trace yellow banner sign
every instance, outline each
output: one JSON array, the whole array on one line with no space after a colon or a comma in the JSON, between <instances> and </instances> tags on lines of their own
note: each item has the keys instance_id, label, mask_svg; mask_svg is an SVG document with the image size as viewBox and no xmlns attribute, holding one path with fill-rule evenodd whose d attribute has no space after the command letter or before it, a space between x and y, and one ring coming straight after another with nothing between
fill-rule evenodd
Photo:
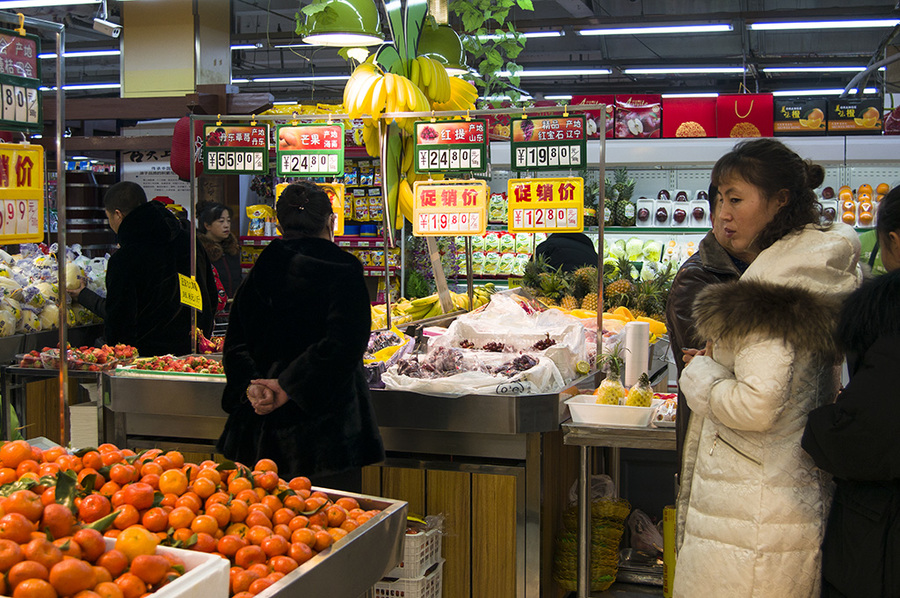
<instances>
[{"instance_id":1,"label":"yellow banner sign","mask_svg":"<svg viewBox=\"0 0 900 598\"><path fill-rule=\"evenodd\" d=\"M508 231L513 232L583 232L584 188L583 179L578 177L566 178L508 179Z\"/></svg>"},{"instance_id":2,"label":"yellow banner sign","mask_svg":"<svg viewBox=\"0 0 900 598\"><path fill-rule=\"evenodd\" d=\"M44 160L43 149L40 145L0 143L0 245L33 242L42 242L44 235Z\"/></svg>"},{"instance_id":3,"label":"yellow banner sign","mask_svg":"<svg viewBox=\"0 0 900 598\"><path fill-rule=\"evenodd\" d=\"M488 187L484 180L445 180L443 181L418 181L414 183L413 232L414 236L439 235L448 235L459 236L484 234L486 226Z\"/></svg>"},{"instance_id":4,"label":"yellow banner sign","mask_svg":"<svg viewBox=\"0 0 900 598\"><path fill-rule=\"evenodd\" d=\"M180 299L181 303L202 312L202 295L198 284L195 279L178 273L180 285Z\"/></svg>"}]
</instances>

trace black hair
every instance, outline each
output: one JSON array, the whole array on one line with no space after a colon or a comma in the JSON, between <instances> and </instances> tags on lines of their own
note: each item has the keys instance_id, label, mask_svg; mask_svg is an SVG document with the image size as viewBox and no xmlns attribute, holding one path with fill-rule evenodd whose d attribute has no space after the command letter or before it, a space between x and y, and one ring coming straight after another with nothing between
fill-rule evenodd
<instances>
[{"instance_id":1,"label":"black hair","mask_svg":"<svg viewBox=\"0 0 900 598\"><path fill-rule=\"evenodd\" d=\"M147 198L143 189L139 184L129 181L121 181L111 186L106 192L103 198L105 211L111 214L117 210L126 215L136 208L139 207L147 202Z\"/></svg>"},{"instance_id":2,"label":"black hair","mask_svg":"<svg viewBox=\"0 0 900 598\"><path fill-rule=\"evenodd\" d=\"M773 139L765 138L737 143L733 150L717 161L712 172L712 184L719 187L728 179L739 178L760 189L766 199L771 200L783 189L789 193L788 201L778 212L776 217L762 229L757 239L759 250L765 249L789 233L821 220L821 207L814 189L822 184L825 173L823 167L802 158L782 143Z\"/></svg>"},{"instance_id":3,"label":"black hair","mask_svg":"<svg viewBox=\"0 0 900 598\"><path fill-rule=\"evenodd\" d=\"M877 222L876 226L878 237L882 240L887 238L890 232L896 232L900 233L900 186L897 186L884 196L879 204L877 214Z\"/></svg>"},{"instance_id":4,"label":"black hair","mask_svg":"<svg viewBox=\"0 0 900 598\"><path fill-rule=\"evenodd\" d=\"M207 233L206 226L210 225L221 218L223 213L228 213L229 217L231 216L231 209L221 203L201 200L196 206L198 226L199 233Z\"/></svg>"},{"instance_id":5,"label":"black hair","mask_svg":"<svg viewBox=\"0 0 900 598\"><path fill-rule=\"evenodd\" d=\"M285 237L314 237L319 236L328 224L328 220L333 212L331 202L327 194L321 187L310 181L301 181L289 185L284 189L276 203L276 213L279 224Z\"/></svg>"},{"instance_id":6,"label":"black hair","mask_svg":"<svg viewBox=\"0 0 900 598\"><path fill-rule=\"evenodd\" d=\"M842 308L839 323L835 333L838 344L848 355L848 362L850 357L861 358L879 337L886 334L900 334L900 303L897 299L900 295L900 270L896 270L867 281L848 297Z\"/></svg>"},{"instance_id":7,"label":"black hair","mask_svg":"<svg viewBox=\"0 0 900 598\"><path fill-rule=\"evenodd\" d=\"M717 200L719 193L718 188L715 184L711 183L708 188L708 192L707 200L709 204L710 215L714 215L717 209Z\"/></svg>"}]
</instances>

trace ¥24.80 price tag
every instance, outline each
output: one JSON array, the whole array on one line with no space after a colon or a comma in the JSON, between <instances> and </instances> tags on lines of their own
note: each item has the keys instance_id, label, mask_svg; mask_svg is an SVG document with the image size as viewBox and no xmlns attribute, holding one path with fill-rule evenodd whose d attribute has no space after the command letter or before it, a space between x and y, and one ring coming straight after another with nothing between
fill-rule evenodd
<instances>
[{"instance_id":1,"label":"\u00a524.80 price tag","mask_svg":"<svg viewBox=\"0 0 900 598\"><path fill-rule=\"evenodd\" d=\"M447 235L461 236L470 235L483 235L486 229L486 220L488 189L487 183L482 180L446 180L444 181L418 181L414 183L413 192L414 197L413 212L413 235L418 236L432 235L436 236Z\"/></svg>"},{"instance_id":2,"label":"\u00a524.80 price tag","mask_svg":"<svg viewBox=\"0 0 900 598\"><path fill-rule=\"evenodd\" d=\"M344 175L344 123L333 123L331 124L309 124L281 125L277 126L278 146L276 153L276 168L278 176L295 177L309 176Z\"/></svg>"},{"instance_id":3,"label":"\u00a524.80 price tag","mask_svg":"<svg viewBox=\"0 0 900 598\"><path fill-rule=\"evenodd\" d=\"M479 172L485 170L487 159L487 123L483 120L456 120L454 121L421 121L415 123L415 169L416 173L441 172Z\"/></svg>"},{"instance_id":4,"label":"\u00a524.80 price tag","mask_svg":"<svg viewBox=\"0 0 900 598\"><path fill-rule=\"evenodd\" d=\"M583 232L583 207L584 186L583 179L578 177L567 178L513 179L508 180L508 231L513 232Z\"/></svg>"}]
</instances>

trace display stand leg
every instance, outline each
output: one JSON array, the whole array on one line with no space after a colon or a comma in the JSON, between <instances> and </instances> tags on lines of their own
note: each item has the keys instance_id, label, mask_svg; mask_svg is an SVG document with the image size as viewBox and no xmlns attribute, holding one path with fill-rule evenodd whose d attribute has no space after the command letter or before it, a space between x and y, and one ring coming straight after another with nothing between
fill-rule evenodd
<instances>
[{"instance_id":1,"label":"display stand leg","mask_svg":"<svg viewBox=\"0 0 900 598\"><path fill-rule=\"evenodd\" d=\"M0 371L0 403L2 403L3 439L6 440L12 440L11 405L11 401L9 395L9 389L7 368L3 367Z\"/></svg>"},{"instance_id":2,"label":"display stand leg","mask_svg":"<svg viewBox=\"0 0 900 598\"><path fill-rule=\"evenodd\" d=\"M465 240L466 266L467 296L468 294L468 310L471 311L474 309L474 288L472 268L472 245L471 236L466 235Z\"/></svg>"},{"instance_id":3,"label":"display stand leg","mask_svg":"<svg viewBox=\"0 0 900 598\"><path fill-rule=\"evenodd\" d=\"M444 314L450 313L454 310L452 300L450 297L437 243L435 237L431 236L426 236L426 243L430 260L433 270L436 287L439 299Z\"/></svg>"},{"instance_id":4,"label":"display stand leg","mask_svg":"<svg viewBox=\"0 0 900 598\"><path fill-rule=\"evenodd\" d=\"M592 462L591 446L580 446L581 453L578 486L578 543L577 594L578 598L589 598L591 590L591 565L590 561L591 553L591 504L590 481Z\"/></svg>"}]
</instances>

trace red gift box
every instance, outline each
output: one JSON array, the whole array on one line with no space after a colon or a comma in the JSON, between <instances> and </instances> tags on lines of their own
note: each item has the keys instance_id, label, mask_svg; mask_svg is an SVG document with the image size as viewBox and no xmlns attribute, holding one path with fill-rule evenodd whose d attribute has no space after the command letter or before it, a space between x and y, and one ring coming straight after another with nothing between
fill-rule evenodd
<instances>
[{"instance_id":1,"label":"red gift box","mask_svg":"<svg viewBox=\"0 0 900 598\"><path fill-rule=\"evenodd\" d=\"M614 124L615 96L611 95L574 95L571 101L573 106L581 104L606 104L606 138L613 138ZM600 127L601 110L588 110L583 112L586 116L587 139L599 139L603 136Z\"/></svg>"},{"instance_id":2,"label":"red gift box","mask_svg":"<svg viewBox=\"0 0 900 598\"><path fill-rule=\"evenodd\" d=\"M657 94L647 94L641 95L636 94L632 95L616 95L615 132L615 138L659 138L661 134L662 108L661 103L661 96Z\"/></svg>"},{"instance_id":3,"label":"red gift box","mask_svg":"<svg viewBox=\"0 0 900 598\"><path fill-rule=\"evenodd\" d=\"M774 107L774 99L772 94L733 94L718 96L716 105L717 127L717 136L721 138L770 137L774 136L774 125L773 121Z\"/></svg>"},{"instance_id":4,"label":"red gift box","mask_svg":"<svg viewBox=\"0 0 900 598\"><path fill-rule=\"evenodd\" d=\"M663 122L663 138L716 137L716 98L708 98L696 97L694 98L663 98L662 104L665 115Z\"/></svg>"}]
</instances>

